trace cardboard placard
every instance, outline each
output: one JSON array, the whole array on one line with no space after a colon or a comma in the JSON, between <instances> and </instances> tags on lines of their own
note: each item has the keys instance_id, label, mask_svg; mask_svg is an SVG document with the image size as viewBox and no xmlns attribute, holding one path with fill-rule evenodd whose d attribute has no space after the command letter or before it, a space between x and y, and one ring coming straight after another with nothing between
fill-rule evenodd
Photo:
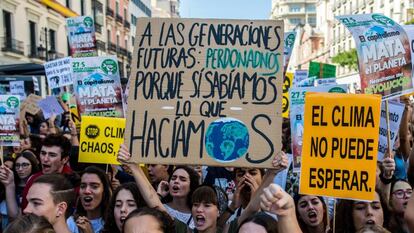
<instances>
[{"instance_id":1,"label":"cardboard placard","mask_svg":"<svg viewBox=\"0 0 414 233\"><path fill-rule=\"evenodd\" d=\"M355 41L358 56L359 68L361 80L361 92L368 94L379 94L383 96L383 99L389 99L413 92L412 60L409 37L402 27L391 19L381 14L361 14L359 15L345 15L336 17L351 33Z\"/></svg>"},{"instance_id":2,"label":"cardboard placard","mask_svg":"<svg viewBox=\"0 0 414 233\"><path fill-rule=\"evenodd\" d=\"M283 21L257 20L161 19L142 18L138 20L128 101L126 142L136 163L177 164L202 164L220 166L271 167L272 157L281 149L283 48Z\"/></svg>"},{"instance_id":3,"label":"cardboard placard","mask_svg":"<svg viewBox=\"0 0 414 233\"><path fill-rule=\"evenodd\" d=\"M41 110L38 105L38 101L42 99L40 96L34 94L30 94L26 100L23 103L21 108L22 114L25 114L27 112L33 115L35 115L41 111Z\"/></svg>"},{"instance_id":4,"label":"cardboard placard","mask_svg":"<svg viewBox=\"0 0 414 233\"><path fill-rule=\"evenodd\" d=\"M118 164L117 160L117 154L124 137L125 129L125 118L113 118L89 116L82 116L79 151L79 162L88 163Z\"/></svg>"},{"instance_id":5,"label":"cardboard placard","mask_svg":"<svg viewBox=\"0 0 414 233\"><path fill-rule=\"evenodd\" d=\"M45 119L49 119L52 115L57 115L55 116L62 114L64 111L62 107L58 101L55 96L47 96L46 98L39 101L38 102L38 106L42 109L43 115Z\"/></svg>"},{"instance_id":6,"label":"cardboard placard","mask_svg":"<svg viewBox=\"0 0 414 233\"><path fill-rule=\"evenodd\" d=\"M290 108L290 115L291 135L293 162L293 172L300 172L301 162L301 157L303 141L304 125L305 96L307 92L316 92L339 93L347 93L347 85L333 85L331 86L305 87L297 87L291 88L289 92Z\"/></svg>"},{"instance_id":7,"label":"cardboard placard","mask_svg":"<svg viewBox=\"0 0 414 233\"><path fill-rule=\"evenodd\" d=\"M20 144L19 118L20 114L20 101L18 95L0 95L0 146L19 146Z\"/></svg>"},{"instance_id":8,"label":"cardboard placard","mask_svg":"<svg viewBox=\"0 0 414 233\"><path fill-rule=\"evenodd\" d=\"M305 128L303 140L300 186L300 194L327 196L346 199L373 200L375 196L375 190L377 159L378 139L378 133L380 121L381 95L365 95L321 93L308 93L305 98Z\"/></svg>"}]
</instances>

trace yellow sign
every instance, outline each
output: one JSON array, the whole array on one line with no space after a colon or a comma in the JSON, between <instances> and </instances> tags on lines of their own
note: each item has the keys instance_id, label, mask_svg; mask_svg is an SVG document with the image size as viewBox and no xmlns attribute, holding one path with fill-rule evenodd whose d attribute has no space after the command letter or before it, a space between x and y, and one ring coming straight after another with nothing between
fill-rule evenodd
<instances>
[{"instance_id":1,"label":"yellow sign","mask_svg":"<svg viewBox=\"0 0 414 233\"><path fill-rule=\"evenodd\" d=\"M305 102L305 123L302 151L302 160L300 184L300 193L309 195L328 196L339 198L365 200L373 200L375 193L376 170L381 101L381 95L365 95L322 93L306 93Z\"/></svg>"},{"instance_id":2,"label":"yellow sign","mask_svg":"<svg viewBox=\"0 0 414 233\"><path fill-rule=\"evenodd\" d=\"M294 74L289 72L286 72L284 79L283 86L283 91L282 110L282 117L285 118L289 118L290 103L289 100L289 89L291 88Z\"/></svg>"},{"instance_id":3,"label":"yellow sign","mask_svg":"<svg viewBox=\"0 0 414 233\"><path fill-rule=\"evenodd\" d=\"M79 162L90 163L119 164L116 160L117 156L116 156L120 146L123 143L125 130L125 124L126 120L123 118L110 118L104 117L82 116L79 152Z\"/></svg>"}]
</instances>

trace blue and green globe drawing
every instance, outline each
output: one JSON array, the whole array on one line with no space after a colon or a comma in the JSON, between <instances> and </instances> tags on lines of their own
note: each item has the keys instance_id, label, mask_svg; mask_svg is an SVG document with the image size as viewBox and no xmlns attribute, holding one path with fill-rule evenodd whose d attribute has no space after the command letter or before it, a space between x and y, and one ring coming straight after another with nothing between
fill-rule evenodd
<instances>
[{"instance_id":1,"label":"blue and green globe drawing","mask_svg":"<svg viewBox=\"0 0 414 233\"><path fill-rule=\"evenodd\" d=\"M205 144L208 155L217 161L222 162L231 162L236 160L246 154L248 150L249 144L249 136L248 129L244 123L234 118L222 118L212 122L208 127L206 133L205 140Z\"/></svg>"}]
</instances>

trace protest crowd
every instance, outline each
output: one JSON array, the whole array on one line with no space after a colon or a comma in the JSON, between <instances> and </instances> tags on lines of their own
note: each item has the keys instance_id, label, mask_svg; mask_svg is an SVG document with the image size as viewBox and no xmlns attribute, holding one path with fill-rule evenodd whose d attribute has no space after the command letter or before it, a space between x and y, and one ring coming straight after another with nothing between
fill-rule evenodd
<instances>
[{"instance_id":1,"label":"protest crowd","mask_svg":"<svg viewBox=\"0 0 414 233\"><path fill-rule=\"evenodd\" d=\"M290 85L290 110L282 117L282 78L289 75L283 71L282 58L272 52L288 55L282 51L292 45L290 34L272 22L229 21L235 31L248 27L248 37L253 37L256 29L262 32L262 37L243 42L244 37L222 40L215 33L226 27L214 21L205 20L206 29L192 19L172 21L156 19L139 19L132 74L128 87L121 87L115 58L93 56L93 50L87 51L88 55L52 61L44 65L52 93L44 98L32 94L21 99L12 94L0 96L0 134L2 163L0 167L0 212L1 232L58 233L175 233L237 233L322 233L333 232L342 233L371 232L414 233L414 101L408 94L414 92L413 80L401 82L412 87L394 87L374 94L347 94L348 88L335 84L315 86ZM173 40L180 56L160 64L148 55L156 45L169 50L176 48L170 43L174 35L155 32L169 28L167 33L178 29L180 36ZM262 56L261 65L249 63L246 53L224 50L233 46L256 49L252 56ZM226 64L225 55L235 54L239 59L237 64ZM396 42L393 56L406 53ZM323 88L334 89L342 93L327 93ZM401 57L408 63L411 72L411 58ZM399 32L383 38L404 36ZM374 54L377 61L383 49ZM181 27L168 27L178 22ZM385 138L385 147L381 142L381 135ZM198 61L208 63L198 67ZM222 117L228 121L214 121ZM404 76L407 67L402 64ZM216 45L217 51L210 50Z\"/></svg>"}]
</instances>

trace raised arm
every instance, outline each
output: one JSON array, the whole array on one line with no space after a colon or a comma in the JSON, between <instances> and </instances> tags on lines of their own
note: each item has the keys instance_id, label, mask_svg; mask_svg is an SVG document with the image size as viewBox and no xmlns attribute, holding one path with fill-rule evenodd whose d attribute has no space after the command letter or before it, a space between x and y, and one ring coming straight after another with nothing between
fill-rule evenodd
<instances>
[{"instance_id":1,"label":"raised arm","mask_svg":"<svg viewBox=\"0 0 414 233\"><path fill-rule=\"evenodd\" d=\"M264 188L269 186L269 185L273 183L274 177L281 171L287 168L288 163L288 159L287 155L283 152L282 151L277 154L272 162L273 167L275 168L271 169L268 169L265 174L262 182L260 186L254 194L253 198L250 201L248 205L241 215L238 219L238 225L242 222L248 217L260 210L261 195L263 194Z\"/></svg>"},{"instance_id":2,"label":"raised arm","mask_svg":"<svg viewBox=\"0 0 414 233\"><path fill-rule=\"evenodd\" d=\"M149 207L158 209L167 213L167 210L161 202L157 193L154 189L142 170L135 163L131 161L131 155L127 147L123 144L120 148L117 159L122 164L127 166L131 170L138 187L143 198Z\"/></svg>"},{"instance_id":3,"label":"raised arm","mask_svg":"<svg viewBox=\"0 0 414 233\"><path fill-rule=\"evenodd\" d=\"M278 232L300 233L302 232L296 218L295 209L295 205L293 200L291 196L287 193L279 186L276 184L271 184L263 190L263 194L261 196L261 202L260 204L262 209L277 215L278 217Z\"/></svg>"},{"instance_id":4,"label":"raised arm","mask_svg":"<svg viewBox=\"0 0 414 233\"><path fill-rule=\"evenodd\" d=\"M20 212L17 202L16 197L15 189L14 176L13 171L4 165L1 165L0 170L0 182L5 186L6 196L7 213L10 218L13 219L17 218Z\"/></svg>"}]
</instances>

